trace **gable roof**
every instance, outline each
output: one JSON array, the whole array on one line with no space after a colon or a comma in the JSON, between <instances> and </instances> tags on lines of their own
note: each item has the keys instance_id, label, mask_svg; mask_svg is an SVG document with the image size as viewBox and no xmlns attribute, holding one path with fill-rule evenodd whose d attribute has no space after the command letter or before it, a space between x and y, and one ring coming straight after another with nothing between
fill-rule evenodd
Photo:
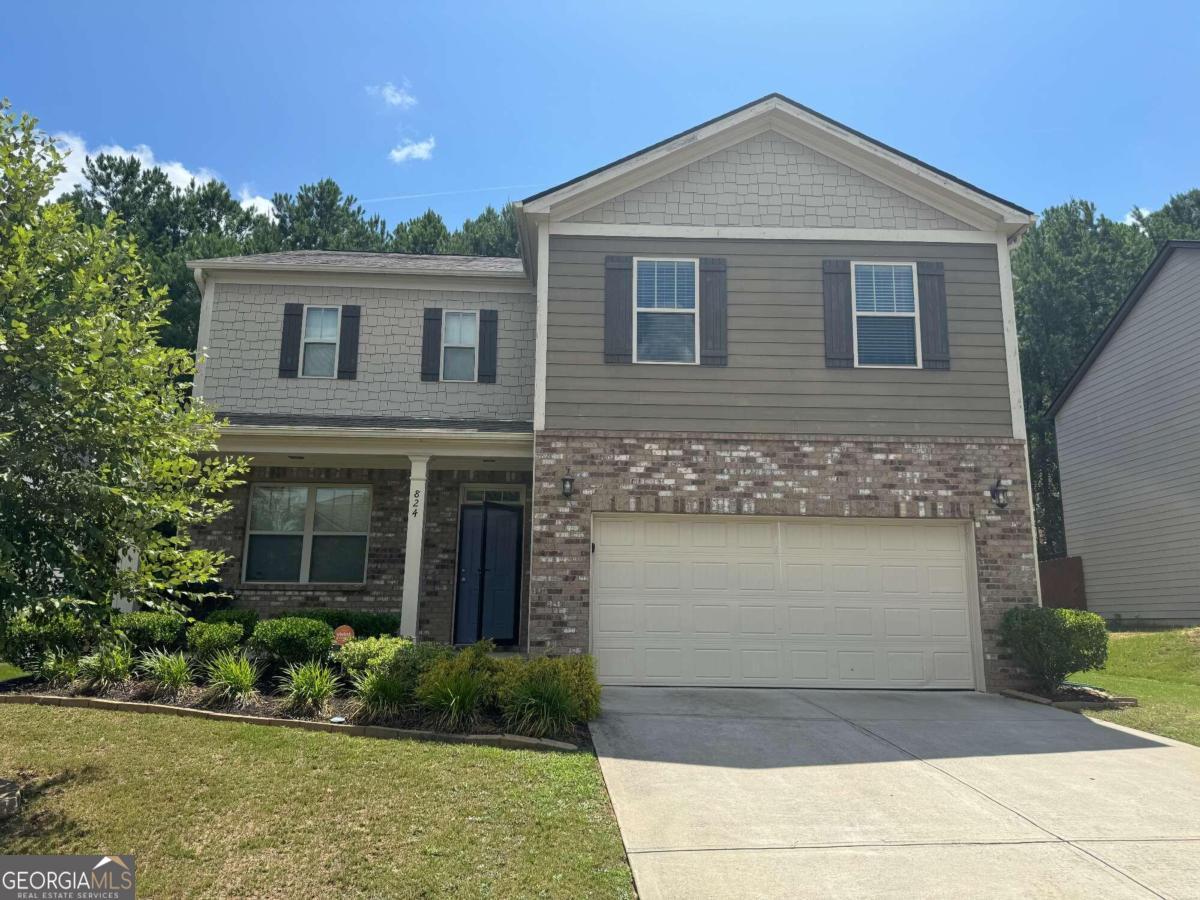
<instances>
[{"instance_id":1,"label":"gable roof","mask_svg":"<svg viewBox=\"0 0 1200 900\"><path fill-rule=\"evenodd\" d=\"M1068 381L1055 398L1047 412L1051 418L1055 417L1116 333L1119 328L1154 281L1158 274L1176 250L1183 249L1200 250L1200 240L1174 240L1165 242L1147 269L1121 304Z\"/></svg>"},{"instance_id":2,"label":"gable roof","mask_svg":"<svg viewBox=\"0 0 1200 900\"><path fill-rule=\"evenodd\" d=\"M838 147L832 155L869 176L902 190L922 181L922 187L936 198L931 204L942 209L947 203L957 208L944 210L955 215L964 207L974 209L975 216L1010 224L1014 232L1031 223L1034 213L888 145L778 93L773 93L565 182L525 198L520 204L527 213L548 212L554 205L587 193L600 192L614 181L622 181L619 193L687 164L691 160L675 161L667 158L686 155L697 158L722 148L722 138L736 132L735 140L773 128L807 146L824 143L812 148L826 153L834 143ZM653 170L638 180L641 169Z\"/></svg>"}]
</instances>

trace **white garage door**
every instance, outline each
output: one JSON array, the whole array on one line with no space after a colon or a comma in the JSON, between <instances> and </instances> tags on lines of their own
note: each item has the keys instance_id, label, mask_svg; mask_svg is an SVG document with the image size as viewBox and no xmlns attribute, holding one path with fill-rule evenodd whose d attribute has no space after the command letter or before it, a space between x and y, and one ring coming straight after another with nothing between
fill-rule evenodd
<instances>
[{"instance_id":1,"label":"white garage door","mask_svg":"<svg viewBox=\"0 0 1200 900\"><path fill-rule=\"evenodd\" d=\"M672 515L597 515L593 521L592 646L602 683L649 685L737 685L882 688L975 688L967 531L962 523Z\"/></svg>"}]
</instances>

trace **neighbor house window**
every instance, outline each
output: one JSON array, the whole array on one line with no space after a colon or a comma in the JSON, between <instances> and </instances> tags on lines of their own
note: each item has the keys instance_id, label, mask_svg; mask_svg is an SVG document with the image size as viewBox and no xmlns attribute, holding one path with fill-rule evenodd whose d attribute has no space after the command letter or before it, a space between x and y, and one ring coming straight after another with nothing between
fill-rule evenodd
<instances>
[{"instance_id":1,"label":"neighbor house window","mask_svg":"<svg viewBox=\"0 0 1200 900\"><path fill-rule=\"evenodd\" d=\"M635 303L633 329L634 341L634 362L693 364L697 362L698 324L697 306L698 260L655 260L634 258Z\"/></svg>"},{"instance_id":2,"label":"neighbor house window","mask_svg":"<svg viewBox=\"0 0 1200 900\"><path fill-rule=\"evenodd\" d=\"M920 367L920 331L915 264L853 263L852 287L856 366Z\"/></svg>"},{"instance_id":3,"label":"neighbor house window","mask_svg":"<svg viewBox=\"0 0 1200 900\"><path fill-rule=\"evenodd\" d=\"M368 487L299 485L259 485L251 487L244 581L250 582L339 583L361 583L364 579L370 512L370 491Z\"/></svg>"},{"instance_id":4,"label":"neighbor house window","mask_svg":"<svg viewBox=\"0 0 1200 900\"><path fill-rule=\"evenodd\" d=\"M475 382L477 378L478 325L478 313L474 311L467 312L445 311L443 322L442 373L441 380L448 381Z\"/></svg>"},{"instance_id":5,"label":"neighbor house window","mask_svg":"<svg viewBox=\"0 0 1200 900\"><path fill-rule=\"evenodd\" d=\"M334 377L336 373L336 365L339 329L340 307L321 307L311 306L305 308L302 348L301 353L301 375L308 377Z\"/></svg>"}]
</instances>

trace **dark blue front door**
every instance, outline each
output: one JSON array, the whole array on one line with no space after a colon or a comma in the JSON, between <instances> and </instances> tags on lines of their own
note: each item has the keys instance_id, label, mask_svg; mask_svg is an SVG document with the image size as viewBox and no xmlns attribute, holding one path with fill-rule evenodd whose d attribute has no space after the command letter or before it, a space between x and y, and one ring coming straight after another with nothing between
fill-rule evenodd
<instances>
[{"instance_id":1,"label":"dark blue front door","mask_svg":"<svg viewBox=\"0 0 1200 900\"><path fill-rule=\"evenodd\" d=\"M522 530L522 511L520 507L488 503L480 505L465 505L460 508L460 525L454 639L456 644L464 644L487 638L499 645L511 645L517 642L519 625L520 557Z\"/></svg>"}]
</instances>

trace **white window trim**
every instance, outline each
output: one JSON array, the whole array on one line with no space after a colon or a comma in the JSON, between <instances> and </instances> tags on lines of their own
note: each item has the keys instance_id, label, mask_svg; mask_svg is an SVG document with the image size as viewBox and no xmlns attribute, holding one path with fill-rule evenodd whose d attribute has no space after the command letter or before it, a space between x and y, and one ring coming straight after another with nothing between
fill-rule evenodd
<instances>
[{"instance_id":1,"label":"white window trim","mask_svg":"<svg viewBox=\"0 0 1200 900\"><path fill-rule=\"evenodd\" d=\"M854 367L868 369L899 369L910 370L923 368L921 349L922 339L921 333L919 288L916 263L886 260L859 260L851 262L851 300ZM888 318L909 317L914 319L915 365L883 364L863 364L859 362L858 333L857 323L859 315L866 316ZM898 267L907 266L912 269L914 297L914 309L912 313L904 312L858 312L857 306L855 268L860 265L877 265Z\"/></svg>"},{"instance_id":2,"label":"white window trim","mask_svg":"<svg viewBox=\"0 0 1200 900\"><path fill-rule=\"evenodd\" d=\"M342 314L342 305L313 304L304 306L301 331L301 344L299 364L297 376L302 378L329 379L336 379L338 370L340 347L340 333ZM333 371L331 375L304 375L304 358L306 349L309 342L306 338L308 316L310 309L317 309L324 310L337 309L337 327L334 339L334 358ZM311 343L328 343L324 341L314 341Z\"/></svg>"},{"instance_id":3,"label":"white window trim","mask_svg":"<svg viewBox=\"0 0 1200 900\"><path fill-rule=\"evenodd\" d=\"M479 310L464 310L442 309L441 346L439 352L439 380L448 383L477 383L479 371L479 346L480 342L479 319ZM447 345L451 348L463 348L467 346L462 344L446 344L446 319L448 314L463 315L473 315L475 319L475 332L473 377L469 379L447 379L444 374L445 352Z\"/></svg>"},{"instance_id":4,"label":"white window trim","mask_svg":"<svg viewBox=\"0 0 1200 900\"><path fill-rule=\"evenodd\" d=\"M241 582L243 586L280 585L314 585L320 587L332 587L340 585L361 585L366 583L367 565L371 549L370 516L373 509L373 491L371 485L361 484L318 482L251 482L249 486L242 560ZM304 488L308 491L305 512L299 580L295 581L252 581L247 579L250 539L252 535L272 535L295 536L297 532L252 531L250 526L252 513L253 492L256 487L275 487ZM313 536L362 536L366 538L363 561L363 578L357 581L341 582L313 582L309 580ZM315 500L317 488L345 488L366 489L368 494L368 532L316 532L315 527Z\"/></svg>"},{"instance_id":5,"label":"white window trim","mask_svg":"<svg viewBox=\"0 0 1200 900\"><path fill-rule=\"evenodd\" d=\"M684 257L656 256L654 257L634 257L632 275L632 362L636 364L651 365L677 365L690 366L699 365L700 357L700 300L699 296L700 284L699 258ZM637 348L637 324L639 311L651 313L669 313L690 315L694 316L693 361L644 360L638 359ZM695 271L694 286L695 295L693 309L639 308L637 292L638 276L638 265L642 262L692 262Z\"/></svg>"},{"instance_id":6,"label":"white window trim","mask_svg":"<svg viewBox=\"0 0 1200 900\"><path fill-rule=\"evenodd\" d=\"M519 495L518 505L524 507L526 495L525 485L518 484L470 483L465 483L460 486L460 505L481 505L482 501L467 501L467 491L516 491Z\"/></svg>"}]
</instances>

